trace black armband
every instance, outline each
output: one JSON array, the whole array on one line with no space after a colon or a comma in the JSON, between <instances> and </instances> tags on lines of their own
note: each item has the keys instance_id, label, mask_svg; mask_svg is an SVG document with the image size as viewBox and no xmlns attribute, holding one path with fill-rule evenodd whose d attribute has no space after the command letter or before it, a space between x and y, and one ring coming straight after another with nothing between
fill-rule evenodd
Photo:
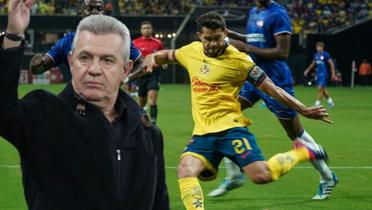
<instances>
[{"instance_id":1,"label":"black armband","mask_svg":"<svg viewBox=\"0 0 372 210\"><path fill-rule=\"evenodd\" d=\"M255 86L259 86L262 82L267 76L265 72L259 67L256 65L252 67L249 72L246 80L251 83Z\"/></svg>"}]
</instances>

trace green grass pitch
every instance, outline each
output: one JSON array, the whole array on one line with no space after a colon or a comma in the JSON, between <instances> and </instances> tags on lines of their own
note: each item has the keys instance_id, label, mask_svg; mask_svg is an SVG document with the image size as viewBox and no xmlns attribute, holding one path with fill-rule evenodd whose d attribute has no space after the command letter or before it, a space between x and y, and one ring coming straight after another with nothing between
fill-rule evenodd
<instances>
[{"instance_id":1,"label":"green grass pitch","mask_svg":"<svg viewBox=\"0 0 372 210\"><path fill-rule=\"evenodd\" d=\"M307 131L321 144L326 148L330 157L329 164L339 177L340 181L329 200L321 201L312 201L311 198L314 194L319 180L318 174L308 163L300 165L277 182L266 185L256 185L248 180L244 187L233 191L220 198L205 198L206 210L241 210L245 209L274 210L291 210L322 209L347 210L351 209L360 210L372 209L372 88L364 88L358 87L353 89L345 88L330 88L330 92L335 100L336 106L329 111L335 124L330 125L317 121L308 120L302 118L302 122ZM179 156L183 149L185 144L190 138L193 127L191 112L189 86L185 85L162 85L159 97L159 109L158 124L164 133L167 180L170 195L172 210L181 210L185 208L180 200L175 167L177 166ZM8 143L1 139L0 144L0 210L22 210L26 209L23 195L19 165L19 160L16 150ZM275 153L288 150L291 144L275 118L267 109L257 106L244 112L255 123L249 128L256 136L259 144L267 158ZM295 95L307 105L313 104L317 88L297 86ZM65 85L44 85L38 86L24 85L20 87L20 96L36 88L43 88L58 93ZM210 182L202 182L204 194L215 188L225 175L224 168L220 168L220 172L217 180Z\"/></svg>"}]
</instances>

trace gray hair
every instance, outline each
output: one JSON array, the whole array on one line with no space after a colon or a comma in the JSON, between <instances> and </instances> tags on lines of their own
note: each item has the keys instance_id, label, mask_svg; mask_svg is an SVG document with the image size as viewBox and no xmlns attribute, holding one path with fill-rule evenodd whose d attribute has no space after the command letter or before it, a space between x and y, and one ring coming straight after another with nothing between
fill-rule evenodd
<instances>
[{"instance_id":1,"label":"gray hair","mask_svg":"<svg viewBox=\"0 0 372 210\"><path fill-rule=\"evenodd\" d=\"M112 17L104 15L93 15L86 17L82 20L81 20L77 28L75 36L72 44L71 53L75 49L78 41L79 34L83 31L87 31L92 33L96 35L115 34L119 35L123 41L123 45L122 52L124 62L126 63L129 61L130 49L130 33L127 27L123 23L116 19Z\"/></svg>"}]
</instances>

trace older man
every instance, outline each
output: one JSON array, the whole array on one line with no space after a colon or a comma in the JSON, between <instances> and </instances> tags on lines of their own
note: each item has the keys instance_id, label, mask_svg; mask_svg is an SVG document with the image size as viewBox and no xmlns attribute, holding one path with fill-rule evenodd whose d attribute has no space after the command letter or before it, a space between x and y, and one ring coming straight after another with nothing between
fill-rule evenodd
<instances>
[{"instance_id":1,"label":"older man","mask_svg":"<svg viewBox=\"0 0 372 210\"><path fill-rule=\"evenodd\" d=\"M10 0L9 5L9 16L5 36L1 37L0 60L1 71L0 84L0 97L2 101L0 105L0 134L18 149L20 155L26 201L29 209L40 210L134 210L162 210L168 208L163 176L159 176L163 158L155 153L161 150L162 137L160 131L143 118L140 107L128 96L118 89L121 82L131 70L129 59L130 37L129 32L125 25L113 18L101 15L90 16L81 21L78 27L69 59L73 81L57 96L42 90L33 91L21 99L17 99L17 92L20 62L23 55L23 34L29 23L31 6L34 0Z\"/></svg>"}]
</instances>

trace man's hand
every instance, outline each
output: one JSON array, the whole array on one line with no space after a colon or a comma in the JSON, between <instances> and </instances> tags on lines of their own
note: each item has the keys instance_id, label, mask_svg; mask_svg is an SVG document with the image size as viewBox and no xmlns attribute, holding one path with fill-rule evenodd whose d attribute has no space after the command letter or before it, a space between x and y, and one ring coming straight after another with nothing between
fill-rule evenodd
<instances>
[{"instance_id":1,"label":"man's hand","mask_svg":"<svg viewBox=\"0 0 372 210\"><path fill-rule=\"evenodd\" d=\"M143 70L144 72L148 72L151 73L155 67L156 68L158 66L155 61L155 56L154 54L150 54L146 56L142 65Z\"/></svg>"},{"instance_id":2,"label":"man's hand","mask_svg":"<svg viewBox=\"0 0 372 210\"><path fill-rule=\"evenodd\" d=\"M34 74L40 74L44 73L44 69L43 65L44 65L43 57L44 55L40 53L36 54L32 57L32 58L30 62L30 69L33 75Z\"/></svg>"},{"instance_id":3,"label":"man's hand","mask_svg":"<svg viewBox=\"0 0 372 210\"><path fill-rule=\"evenodd\" d=\"M11 34L23 34L27 27L28 27L30 20L30 12L31 8L34 3L35 0L10 0L9 2L8 23L6 31Z\"/></svg>"},{"instance_id":4,"label":"man's hand","mask_svg":"<svg viewBox=\"0 0 372 210\"><path fill-rule=\"evenodd\" d=\"M337 77L336 74L332 74L331 80L333 81L337 81Z\"/></svg>"},{"instance_id":5,"label":"man's hand","mask_svg":"<svg viewBox=\"0 0 372 210\"><path fill-rule=\"evenodd\" d=\"M333 123L331 119L330 121L329 115L327 112L327 110L322 106L314 106L312 107L307 107L304 109L300 111L300 114L307 118L312 119L321 120L325 122L330 124Z\"/></svg>"}]
</instances>

